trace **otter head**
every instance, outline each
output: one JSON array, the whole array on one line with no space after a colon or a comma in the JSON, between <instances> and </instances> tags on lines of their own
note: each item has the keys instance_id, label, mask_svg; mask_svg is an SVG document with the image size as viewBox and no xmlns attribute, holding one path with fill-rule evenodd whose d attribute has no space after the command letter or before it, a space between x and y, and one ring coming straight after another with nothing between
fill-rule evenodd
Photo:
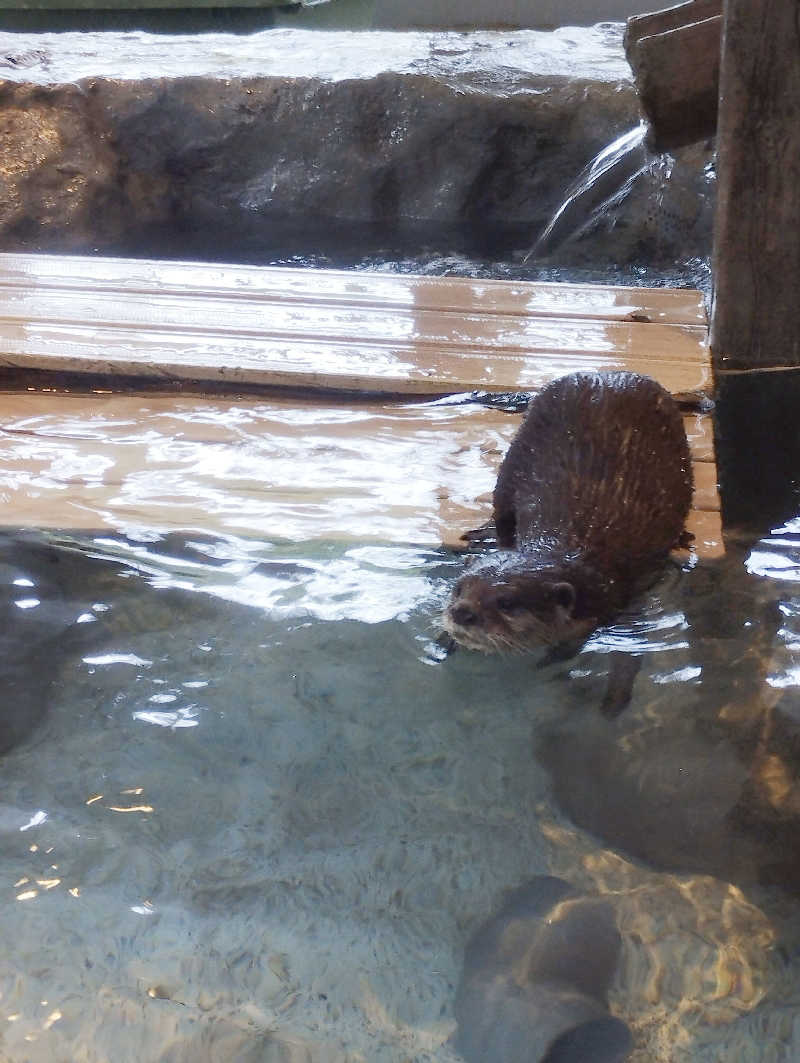
<instances>
[{"instance_id":1,"label":"otter head","mask_svg":"<svg viewBox=\"0 0 800 1063\"><path fill-rule=\"evenodd\" d=\"M490 652L509 650L528 650L584 638L598 625L597 616L586 616L581 593L573 573L549 566L538 568L527 559L518 555L509 563L491 562L469 571L456 582L443 618L444 627L454 640L467 648Z\"/></svg>"}]
</instances>

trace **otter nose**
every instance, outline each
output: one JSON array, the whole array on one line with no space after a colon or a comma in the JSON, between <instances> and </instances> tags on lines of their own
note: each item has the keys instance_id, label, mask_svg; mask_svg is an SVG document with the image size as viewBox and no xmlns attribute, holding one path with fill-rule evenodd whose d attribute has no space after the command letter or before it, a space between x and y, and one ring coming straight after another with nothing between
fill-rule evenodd
<instances>
[{"instance_id":1,"label":"otter nose","mask_svg":"<svg viewBox=\"0 0 800 1063\"><path fill-rule=\"evenodd\" d=\"M478 623L478 615L465 605L456 605L450 609L450 614L454 622L463 627L472 626Z\"/></svg>"}]
</instances>

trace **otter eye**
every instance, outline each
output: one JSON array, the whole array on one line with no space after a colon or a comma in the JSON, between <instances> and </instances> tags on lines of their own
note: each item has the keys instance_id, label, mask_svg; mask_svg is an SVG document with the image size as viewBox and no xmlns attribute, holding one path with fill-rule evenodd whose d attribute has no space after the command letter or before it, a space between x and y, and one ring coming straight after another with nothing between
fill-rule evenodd
<instances>
[{"instance_id":1,"label":"otter eye","mask_svg":"<svg viewBox=\"0 0 800 1063\"><path fill-rule=\"evenodd\" d=\"M520 598L509 596L499 596L496 601L497 608L502 612L509 614L519 613L525 611L526 607Z\"/></svg>"}]
</instances>

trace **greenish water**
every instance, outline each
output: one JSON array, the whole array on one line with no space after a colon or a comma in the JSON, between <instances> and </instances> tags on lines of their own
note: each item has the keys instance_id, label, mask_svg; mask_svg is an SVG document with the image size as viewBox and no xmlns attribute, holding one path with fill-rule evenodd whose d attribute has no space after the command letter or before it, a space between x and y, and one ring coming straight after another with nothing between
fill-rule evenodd
<instances>
[{"instance_id":1,"label":"greenish water","mask_svg":"<svg viewBox=\"0 0 800 1063\"><path fill-rule=\"evenodd\" d=\"M197 0L193 4L182 0L66 0L4 0L0 6L0 28L13 31L37 32L139 31L176 34L199 33L252 33L275 27L323 29L368 29L372 25L374 0L332 0L303 8L290 0L236 0L230 4L220 0Z\"/></svg>"}]
</instances>

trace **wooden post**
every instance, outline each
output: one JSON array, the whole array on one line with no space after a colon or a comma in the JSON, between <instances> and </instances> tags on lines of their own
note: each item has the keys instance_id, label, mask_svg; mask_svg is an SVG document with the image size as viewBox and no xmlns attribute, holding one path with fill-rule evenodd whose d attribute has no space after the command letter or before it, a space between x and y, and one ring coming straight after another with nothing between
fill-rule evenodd
<instances>
[{"instance_id":1,"label":"wooden post","mask_svg":"<svg viewBox=\"0 0 800 1063\"><path fill-rule=\"evenodd\" d=\"M718 195L713 262L715 285L711 333L712 355L716 371L787 366L800 367L800 3L796 0L727 0L724 20L718 141Z\"/></svg>"},{"instance_id":2,"label":"wooden post","mask_svg":"<svg viewBox=\"0 0 800 1063\"><path fill-rule=\"evenodd\" d=\"M751 530L756 536L797 515L800 466L800 198L800 5L797 0L727 0L724 18L718 138L718 196L713 260L715 291L712 313L711 344L717 391L716 444L724 529ZM785 367L787 371L752 372Z\"/></svg>"}]
</instances>

